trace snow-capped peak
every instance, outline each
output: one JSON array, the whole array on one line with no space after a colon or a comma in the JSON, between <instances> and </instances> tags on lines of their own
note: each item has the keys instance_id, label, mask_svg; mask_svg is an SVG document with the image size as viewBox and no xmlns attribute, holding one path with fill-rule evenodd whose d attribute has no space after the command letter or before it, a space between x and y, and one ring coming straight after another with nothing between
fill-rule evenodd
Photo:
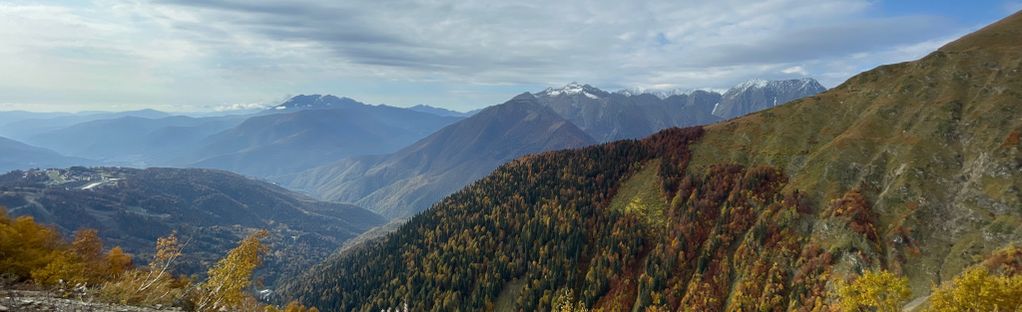
<instances>
[{"instance_id":1,"label":"snow-capped peak","mask_svg":"<svg viewBox=\"0 0 1022 312\"><path fill-rule=\"evenodd\" d=\"M814 95L815 94L827 89L812 78L805 77L805 78L781 80L774 80L770 81L759 79L750 80L737 85L730 89L727 93L732 94L736 94L755 89L762 89L767 88L777 90L813 90Z\"/></svg>"},{"instance_id":2,"label":"snow-capped peak","mask_svg":"<svg viewBox=\"0 0 1022 312\"><path fill-rule=\"evenodd\" d=\"M665 99L671 96L678 95L686 95L690 94L696 90L692 89L651 89L636 87L637 88L624 89L616 92L616 93L628 96L636 96L646 94L655 96L661 99Z\"/></svg>"},{"instance_id":3,"label":"snow-capped peak","mask_svg":"<svg viewBox=\"0 0 1022 312\"><path fill-rule=\"evenodd\" d=\"M801 83L801 87L806 88L820 88L827 89L821 85L818 81L812 78L806 77L797 80Z\"/></svg>"},{"instance_id":4,"label":"snow-capped peak","mask_svg":"<svg viewBox=\"0 0 1022 312\"><path fill-rule=\"evenodd\" d=\"M538 96L543 95L553 97L564 95L583 95L592 99L599 99L602 94L603 96L606 92L586 84L582 84L577 82L572 82L560 88L548 88L541 92L534 94Z\"/></svg>"},{"instance_id":5,"label":"snow-capped peak","mask_svg":"<svg viewBox=\"0 0 1022 312\"><path fill-rule=\"evenodd\" d=\"M706 88L690 89L686 88L664 89L650 88L634 87L636 88L623 89L615 92L615 93L627 96L636 96L646 94L655 96L661 99L665 99L672 96L681 95L691 95L698 91L721 94L727 90L723 90L710 88Z\"/></svg>"},{"instance_id":6,"label":"snow-capped peak","mask_svg":"<svg viewBox=\"0 0 1022 312\"><path fill-rule=\"evenodd\" d=\"M819 82L812 78L804 77L805 78L782 80L774 80L770 81L761 79L753 79L734 86L728 91L739 93L752 89L772 88L783 89L802 89L825 90L826 88L819 84Z\"/></svg>"},{"instance_id":7,"label":"snow-capped peak","mask_svg":"<svg viewBox=\"0 0 1022 312\"><path fill-rule=\"evenodd\" d=\"M313 94L311 95L298 95L293 97L282 103L270 108L274 110L305 109L326 108L345 106L366 105L347 97L343 97L339 98L332 95L325 95Z\"/></svg>"},{"instance_id":8,"label":"snow-capped peak","mask_svg":"<svg viewBox=\"0 0 1022 312\"><path fill-rule=\"evenodd\" d=\"M751 88L762 88L766 87L769 83L769 81L762 79L753 79L742 83L732 88L733 90L737 90L742 91L747 90Z\"/></svg>"}]
</instances>

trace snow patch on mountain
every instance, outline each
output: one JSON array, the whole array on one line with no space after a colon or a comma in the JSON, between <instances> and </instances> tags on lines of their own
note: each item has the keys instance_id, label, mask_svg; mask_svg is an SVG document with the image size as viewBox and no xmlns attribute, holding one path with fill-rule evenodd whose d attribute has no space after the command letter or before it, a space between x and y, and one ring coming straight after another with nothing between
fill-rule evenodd
<instances>
[{"instance_id":1,"label":"snow patch on mountain","mask_svg":"<svg viewBox=\"0 0 1022 312\"><path fill-rule=\"evenodd\" d=\"M586 84L582 84L577 82L572 82L560 88L548 88L543 91L538 93L534 93L534 95L539 96L555 97L560 96L567 96L582 95L591 99L600 99L606 92Z\"/></svg>"},{"instance_id":2,"label":"snow patch on mountain","mask_svg":"<svg viewBox=\"0 0 1022 312\"><path fill-rule=\"evenodd\" d=\"M367 105L347 97L338 97L331 95L325 95L313 94L311 95L299 95L292 97L285 102L271 108L271 110L286 110L311 109L332 108L346 106Z\"/></svg>"},{"instance_id":3,"label":"snow patch on mountain","mask_svg":"<svg viewBox=\"0 0 1022 312\"><path fill-rule=\"evenodd\" d=\"M735 86L728 91L743 92L753 88L763 88L767 87L771 82L763 79L752 79Z\"/></svg>"},{"instance_id":4,"label":"snow patch on mountain","mask_svg":"<svg viewBox=\"0 0 1022 312\"><path fill-rule=\"evenodd\" d=\"M617 94L628 96L636 96L646 94L655 96L661 99L665 99L671 96L680 95L688 95L697 90L692 89L650 89L638 87L633 88L625 89L614 92Z\"/></svg>"},{"instance_id":5,"label":"snow patch on mountain","mask_svg":"<svg viewBox=\"0 0 1022 312\"><path fill-rule=\"evenodd\" d=\"M626 96L652 95L662 100L674 96L690 96L696 92L706 92L720 95L726 98L732 98L751 91L768 90L772 93L781 93L788 94L795 93L814 94L826 89L815 80L811 78L802 78L798 79L780 80L751 79L727 89L709 88L654 88L636 87L619 90L613 93ZM567 96L584 96L591 99L603 99L608 93L590 85L577 82L573 82L559 88L548 88L540 92L532 94L536 96L554 97ZM784 101L775 97L765 99L767 106L775 106ZM715 114L726 105L718 103L714 110Z\"/></svg>"}]
</instances>

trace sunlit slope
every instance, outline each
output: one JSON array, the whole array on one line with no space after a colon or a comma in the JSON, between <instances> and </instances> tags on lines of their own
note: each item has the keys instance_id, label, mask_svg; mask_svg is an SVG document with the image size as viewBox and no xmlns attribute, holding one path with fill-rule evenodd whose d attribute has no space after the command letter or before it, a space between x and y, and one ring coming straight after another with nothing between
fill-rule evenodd
<instances>
[{"instance_id":1,"label":"sunlit slope","mask_svg":"<svg viewBox=\"0 0 1022 312\"><path fill-rule=\"evenodd\" d=\"M858 189L873 203L883 241L889 243L885 257L889 265L912 264L903 267L918 291L928 288L930 283L956 274L977 255L985 254L1008 242L1019 241L1022 210L1022 159L1019 152L1019 138L1022 126L1022 15L1016 14L950 44L917 61L883 66L856 76L826 93L755 114L708 127L704 138L693 146L692 170L722 162L771 165L782 169L792 178L786 190L801 190L819 202L837 198L850 189ZM918 247L918 253L904 254L903 248Z\"/></svg>"}]
</instances>

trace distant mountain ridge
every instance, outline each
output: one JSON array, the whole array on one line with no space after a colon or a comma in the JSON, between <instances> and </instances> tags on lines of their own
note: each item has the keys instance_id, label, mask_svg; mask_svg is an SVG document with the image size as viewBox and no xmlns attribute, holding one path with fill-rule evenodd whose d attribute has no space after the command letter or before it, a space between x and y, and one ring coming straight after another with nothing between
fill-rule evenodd
<instances>
[{"instance_id":1,"label":"distant mountain ridge","mask_svg":"<svg viewBox=\"0 0 1022 312\"><path fill-rule=\"evenodd\" d=\"M12 170L34 168L47 168L64 167L74 165L86 165L95 164L93 161L85 159L65 156L55 151L39 147L33 146L17 141L6 138L0 137L0 172L5 173Z\"/></svg>"},{"instance_id":2,"label":"distant mountain ridge","mask_svg":"<svg viewBox=\"0 0 1022 312\"><path fill-rule=\"evenodd\" d=\"M332 95L325 95L315 94L305 95L301 95L293 96L282 103L267 109L272 112L289 111L308 109L325 109L336 108L355 107L367 105L363 103L347 97L339 97Z\"/></svg>"},{"instance_id":3,"label":"distant mountain ridge","mask_svg":"<svg viewBox=\"0 0 1022 312\"><path fill-rule=\"evenodd\" d=\"M93 161L66 162L56 163L60 166L100 164L139 167L163 166L216 168L264 178L288 174L352 156L390 153L408 145L461 118L455 114L443 114L383 105L368 105L346 97L313 94L296 96L257 114L247 114L193 117L148 110L114 113L56 113L0 112L0 132L9 127L9 131L23 137L26 143L77 157L72 159ZM12 166L7 169L27 169L32 167Z\"/></svg>"},{"instance_id":4,"label":"distant mountain ridge","mask_svg":"<svg viewBox=\"0 0 1022 312\"><path fill-rule=\"evenodd\" d=\"M826 90L819 82L810 78L774 81L758 80L752 80L733 87L723 94L720 104L714 107L713 114L724 119L729 119L769 108L786 103L790 101L817 94Z\"/></svg>"},{"instance_id":5,"label":"distant mountain ridge","mask_svg":"<svg viewBox=\"0 0 1022 312\"><path fill-rule=\"evenodd\" d=\"M392 154L352 158L303 172L283 184L290 187L309 192L325 199L352 202L391 218L408 217L425 209L444 196L485 175L501 164L521 155L551 150L584 146L595 143L589 136L548 108L540 105L536 97L526 92L502 104L490 107L470 117L448 126L417 142Z\"/></svg>"},{"instance_id":6,"label":"distant mountain ridge","mask_svg":"<svg viewBox=\"0 0 1022 312\"><path fill-rule=\"evenodd\" d=\"M624 89L613 92L613 93L620 94L627 96L636 96L646 94L653 95L661 99L665 99L671 97L671 96L690 95L698 91L721 94L725 93L728 89L713 89L709 88L693 89L665 89L643 88L630 88L628 89Z\"/></svg>"},{"instance_id":7,"label":"distant mountain ridge","mask_svg":"<svg viewBox=\"0 0 1022 312\"><path fill-rule=\"evenodd\" d=\"M814 95L827 89L811 78L775 81L753 80L735 86L722 93L712 90L679 90L626 89L611 93L586 84L573 82L559 88L549 88L533 94L545 105L578 126L599 142L606 142L615 140L641 138L665 128L709 124L782 104L795 99Z\"/></svg>"},{"instance_id":8,"label":"distant mountain ridge","mask_svg":"<svg viewBox=\"0 0 1022 312\"><path fill-rule=\"evenodd\" d=\"M186 165L176 161L185 155L206 137L235 126L244 120L247 116L230 116L197 118L184 116L174 116L154 118L135 116L125 116L113 118L87 121L59 129L38 134L28 138L27 142L40 146L50 147L61 153L96 160L101 163L143 167L158 165Z\"/></svg>"},{"instance_id":9,"label":"distant mountain ridge","mask_svg":"<svg viewBox=\"0 0 1022 312\"><path fill-rule=\"evenodd\" d=\"M440 107L436 107L423 104L419 104L408 108L407 109L420 112L431 113L437 115L443 116L458 117L466 117L472 114L455 111L447 109Z\"/></svg>"},{"instance_id":10,"label":"distant mountain ridge","mask_svg":"<svg viewBox=\"0 0 1022 312\"><path fill-rule=\"evenodd\" d=\"M633 95L607 92L587 84L574 82L560 88L548 88L539 92L522 94L503 104L489 107L393 154L350 158L277 179L284 185L329 200L354 203L390 218L405 218L425 209L444 196L457 190L513 158L530 153L593 144L610 140L639 138L670 127L709 124L723 119L713 114L714 108L723 101L723 94L700 90L661 98L652 94L642 93ZM795 83L780 81L736 86L726 94L744 95L748 92L775 94L777 89ZM734 103L755 103L743 107L763 107L758 103L766 100L751 95L737 98ZM530 124L530 129L491 131ZM557 144L542 143L541 137ZM534 119L544 121L532 124L526 122ZM815 94L814 90L808 90L805 95ZM806 83L816 83L809 78ZM558 130L552 132L542 127ZM523 145L516 149L515 144Z\"/></svg>"},{"instance_id":11,"label":"distant mountain ridge","mask_svg":"<svg viewBox=\"0 0 1022 312\"><path fill-rule=\"evenodd\" d=\"M330 96L310 95L284 103L280 107L290 107L287 112L262 115L249 118L235 127L210 136L195 151L191 165L201 167L223 169L256 176L267 177L286 175L351 156L383 154L396 151L461 118L444 116L383 105L368 105L349 99ZM295 103L319 103L307 105L288 106ZM288 111L292 108L299 108L294 111Z\"/></svg>"},{"instance_id":12,"label":"distant mountain ridge","mask_svg":"<svg viewBox=\"0 0 1022 312\"><path fill-rule=\"evenodd\" d=\"M22 141L27 140L34 136L47 132L57 130L77 124L91 121L127 117L137 117L155 119L172 116L172 114L151 109L117 112L99 112L57 113L48 113L17 111L0 112L0 136Z\"/></svg>"}]
</instances>

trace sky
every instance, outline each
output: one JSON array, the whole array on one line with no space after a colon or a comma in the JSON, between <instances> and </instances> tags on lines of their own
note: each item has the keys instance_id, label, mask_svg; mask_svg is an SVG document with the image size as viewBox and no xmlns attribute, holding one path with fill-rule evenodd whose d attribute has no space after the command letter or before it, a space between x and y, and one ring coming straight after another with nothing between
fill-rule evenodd
<instances>
[{"instance_id":1,"label":"sky","mask_svg":"<svg viewBox=\"0 0 1022 312\"><path fill-rule=\"evenodd\" d=\"M627 88L666 89L725 88L750 79L814 78L831 88L855 74L883 64L914 60L961 36L1022 9L1022 0L958 1L803 0L721 1L666 0L662 1L593 1L305 0L163 0L21 1L0 0L0 110L69 111L155 109L178 112L229 111L270 106L296 94L331 94L350 97L367 103L406 106L424 104L464 111L500 103L516 94L579 81L607 90Z\"/></svg>"}]
</instances>

